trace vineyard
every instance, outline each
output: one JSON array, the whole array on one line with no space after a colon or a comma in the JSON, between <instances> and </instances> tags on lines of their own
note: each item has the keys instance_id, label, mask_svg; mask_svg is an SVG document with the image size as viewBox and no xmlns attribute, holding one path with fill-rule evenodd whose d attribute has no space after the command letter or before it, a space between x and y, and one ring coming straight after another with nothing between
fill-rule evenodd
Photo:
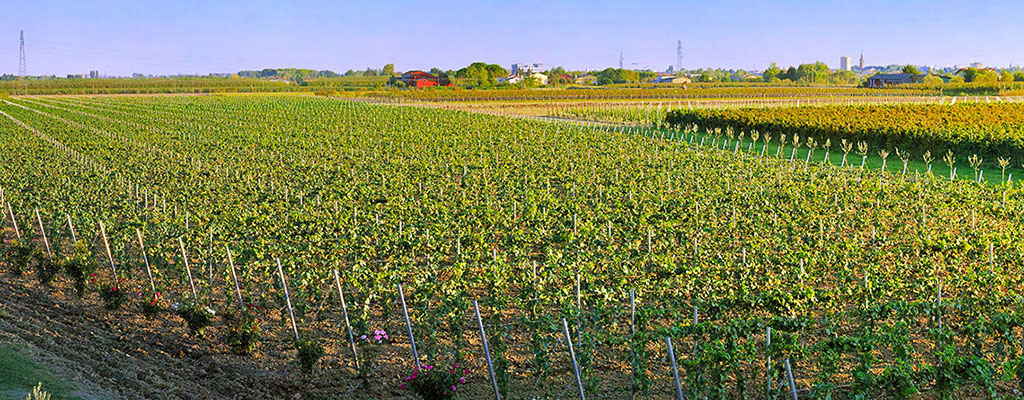
<instances>
[{"instance_id":1,"label":"vineyard","mask_svg":"<svg viewBox=\"0 0 1024 400\"><path fill-rule=\"evenodd\" d=\"M583 88L573 87L562 89L522 89L476 90L453 89L368 91L350 94L357 98L385 99L395 101L423 101L446 102L483 101L558 101L636 99L661 99L666 100L722 98L742 99L793 98L869 97L888 96L892 97L909 96L939 96L942 92L938 89L901 88L891 89L871 89L852 87L831 86L823 87L793 87L750 84L734 85L712 84L689 84L684 87L677 86L636 88Z\"/></svg>"},{"instance_id":2,"label":"vineyard","mask_svg":"<svg viewBox=\"0 0 1024 400\"><path fill-rule=\"evenodd\" d=\"M913 149L919 152L930 151L937 155L951 149L957 153L983 155L993 161L1000 157L1011 158L1024 154L1024 132L1020 129L1024 118L1024 105L1018 103L992 102L987 99L984 103L957 103L941 105L885 105L802 107L767 110L748 109L718 110L676 110L666 114L665 121L670 124L683 125L696 123L704 127L733 128L739 130L757 130L762 132L783 133L829 138L833 140L868 141L879 147Z\"/></svg>"},{"instance_id":3,"label":"vineyard","mask_svg":"<svg viewBox=\"0 0 1024 400\"><path fill-rule=\"evenodd\" d=\"M100 95L175 94L242 93L312 92L364 90L381 87L387 83L388 77L357 77L311 78L300 85L294 82L279 80L237 77L210 77L147 78L57 79L43 79L0 81L0 94L23 95Z\"/></svg>"},{"instance_id":4,"label":"vineyard","mask_svg":"<svg viewBox=\"0 0 1024 400\"><path fill-rule=\"evenodd\" d=\"M5 285L38 280L38 290L68 297L93 320L130 321L133 331L162 330L171 338L166 362L185 365L196 351L230 364L220 370L251 378L215 392L200 382L180 393L164 393L167 376L139 374L131 381L112 379L106 388L123 397L162 398L222 397L407 398L437 380L463 398L609 398L807 398L1012 397L1024 390L1024 301L1019 290L1024 279L1024 185L1003 180L988 185L923 173L858 168L859 160L841 164L807 162L818 145L789 156L740 141L692 140L691 124L825 137L858 128L874 143L906 143L933 131L961 149L1021 150L1013 125L1022 112L1018 104L948 106L957 112L940 117L931 106L874 106L684 111L669 115L674 131L556 122L318 97L282 96L68 97L0 99L0 187L2 191ZM39 312L17 304L38 296L2 296L0 316ZM850 115L884 115L909 129L884 136L876 120ZM117 376L119 355L99 370ZM1004 127L993 135L969 123Z\"/></svg>"}]
</instances>

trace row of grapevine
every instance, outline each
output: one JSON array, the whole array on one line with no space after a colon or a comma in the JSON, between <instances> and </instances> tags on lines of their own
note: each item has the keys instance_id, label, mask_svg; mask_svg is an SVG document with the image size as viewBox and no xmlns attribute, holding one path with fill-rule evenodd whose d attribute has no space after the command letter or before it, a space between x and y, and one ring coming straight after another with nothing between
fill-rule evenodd
<instances>
[{"instance_id":1,"label":"row of grapevine","mask_svg":"<svg viewBox=\"0 0 1024 400\"><path fill-rule=\"evenodd\" d=\"M58 255L75 256L66 219L73 222L97 264L108 262L98 225L102 220L118 276L109 268L96 268L98 289L124 283L141 293L156 287L169 303L189 304L193 298L218 311L238 304L229 265L236 266L242 301L267 310L257 318L278 337L293 337L276 261L280 258L300 336L312 334L330 350L351 348L344 329L317 332L323 320L342 321L337 285L346 296L355 337L381 330L404 343L408 335L396 286L403 282L411 329L423 364L466 362L477 376L469 382L491 391L471 300L479 300L499 390L514 396L574 397L576 391L564 328L568 327L585 395L673 397L677 394L664 337L672 338L681 389L687 397L761 396L770 377L773 396L785 396L783 360L789 358L800 395L904 396L916 390L933 390L944 396L1006 391L1019 359L1019 268L1023 265L1020 184L988 185L816 165L674 137L670 141L616 130L458 112L303 97L253 97L249 98L19 98L0 105L4 152L0 168L11 217L23 227L37 209ZM379 369L406 372L414 366L409 344L389 343L386 350L403 357L379 360ZM39 136L45 135L79 154L73 158ZM397 382L381 376L377 384L399 386Z\"/></svg>"}]
</instances>

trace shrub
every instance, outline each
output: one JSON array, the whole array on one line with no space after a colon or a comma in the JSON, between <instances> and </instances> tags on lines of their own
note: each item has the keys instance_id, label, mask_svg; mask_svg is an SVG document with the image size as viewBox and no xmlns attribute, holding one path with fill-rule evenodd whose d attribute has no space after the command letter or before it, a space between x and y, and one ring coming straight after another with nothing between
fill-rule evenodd
<instances>
[{"instance_id":1,"label":"shrub","mask_svg":"<svg viewBox=\"0 0 1024 400\"><path fill-rule=\"evenodd\" d=\"M206 327L210 325L213 316L215 315L215 311L208 307L193 303L177 308L176 313L180 317L185 321L190 331L196 335L202 335Z\"/></svg>"},{"instance_id":2,"label":"shrub","mask_svg":"<svg viewBox=\"0 0 1024 400\"><path fill-rule=\"evenodd\" d=\"M161 297L160 292L157 292L150 296L146 295L143 293L139 293L140 309L143 315L148 318L155 318L163 309L159 302Z\"/></svg>"},{"instance_id":3,"label":"shrub","mask_svg":"<svg viewBox=\"0 0 1024 400\"><path fill-rule=\"evenodd\" d=\"M465 384L468 370L460 369L459 363L455 363L451 369L445 370L437 368L431 365L423 365L422 368L414 368L412 374L404 379L405 382L400 385L400 389L410 389L419 397L425 400L445 400L455 398L458 386Z\"/></svg>"},{"instance_id":4,"label":"shrub","mask_svg":"<svg viewBox=\"0 0 1024 400\"><path fill-rule=\"evenodd\" d=\"M229 313L225 318L227 327L227 332L224 338L225 341L233 353L240 355L249 355L255 348L259 339L259 322L256 318L249 315L237 316Z\"/></svg>"},{"instance_id":5,"label":"shrub","mask_svg":"<svg viewBox=\"0 0 1024 400\"><path fill-rule=\"evenodd\" d=\"M37 251L36 270L37 278L41 284L50 285L57 274L62 269L62 265L57 261L38 252Z\"/></svg>"},{"instance_id":6,"label":"shrub","mask_svg":"<svg viewBox=\"0 0 1024 400\"><path fill-rule=\"evenodd\" d=\"M357 338L357 342L360 346L359 354L361 361L359 373L364 376L368 376L374 372L375 368L374 364L378 356L382 351L385 344L392 342L386 330L380 329L375 329L372 334L362 334Z\"/></svg>"},{"instance_id":7,"label":"shrub","mask_svg":"<svg viewBox=\"0 0 1024 400\"><path fill-rule=\"evenodd\" d=\"M74 243L72 256L67 257L62 261L65 273L72 280L72 284L79 297L83 296L87 281L92 274L94 267L90 261L91 253L83 241Z\"/></svg>"},{"instance_id":8,"label":"shrub","mask_svg":"<svg viewBox=\"0 0 1024 400\"><path fill-rule=\"evenodd\" d=\"M321 344L316 339L310 338L298 340L296 343L296 347L298 352L297 356L300 367L301 370L306 373L312 373L318 361L324 354L324 350Z\"/></svg>"},{"instance_id":9,"label":"shrub","mask_svg":"<svg viewBox=\"0 0 1024 400\"><path fill-rule=\"evenodd\" d=\"M42 389L42 384L40 381L34 389L33 387L33 391L26 396L26 400L50 400L51 396L49 393Z\"/></svg>"},{"instance_id":10,"label":"shrub","mask_svg":"<svg viewBox=\"0 0 1024 400\"><path fill-rule=\"evenodd\" d=\"M12 273L15 275L20 275L26 270L35 250L35 248L28 243L18 239L14 239L7 248L5 256Z\"/></svg>"},{"instance_id":11,"label":"shrub","mask_svg":"<svg viewBox=\"0 0 1024 400\"><path fill-rule=\"evenodd\" d=\"M101 286L99 294L105 308L109 310L118 310L128 299L127 294L116 284L108 286Z\"/></svg>"}]
</instances>

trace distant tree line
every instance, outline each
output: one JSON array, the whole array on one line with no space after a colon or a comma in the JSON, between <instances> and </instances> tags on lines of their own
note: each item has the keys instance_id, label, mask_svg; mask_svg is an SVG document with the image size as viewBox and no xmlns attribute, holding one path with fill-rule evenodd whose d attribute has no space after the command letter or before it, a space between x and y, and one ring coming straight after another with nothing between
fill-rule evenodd
<instances>
[{"instance_id":1,"label":"distant tree line","mask_svg":"<svg viewBox=\"0 0 1024 400\"><path fill-rule=\"evenodd\" d=\"M860 77L856 74L850 71L841 70L833 71L823 62L817 62L813 64L802 64L795 67L791 66L785 70L778 67L776 63L772 63L763 73L762 78L764 82L789 82L809 84L855 84L860 81Z\"/></svg>"}]
</instances>

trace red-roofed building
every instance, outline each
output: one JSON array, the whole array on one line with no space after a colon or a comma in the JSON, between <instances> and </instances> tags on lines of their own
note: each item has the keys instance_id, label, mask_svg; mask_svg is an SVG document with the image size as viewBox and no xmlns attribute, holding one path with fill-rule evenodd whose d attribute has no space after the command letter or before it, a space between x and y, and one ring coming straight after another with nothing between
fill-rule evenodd
<instances>
[{"instance_id":1,"label":"red-roofed building","mask_svg":"<svg viewBox=\"0 0 1024 400\"><path fill-rule=\"evenodd\" d=\"M416 88L421 88L439 86L445 86L449 87L453 86L450 80L446 78L439 78L420 70L416 70L414 71L409 71L404 73L401 78L406 85Z\"/></svg>"}]
</instances>

